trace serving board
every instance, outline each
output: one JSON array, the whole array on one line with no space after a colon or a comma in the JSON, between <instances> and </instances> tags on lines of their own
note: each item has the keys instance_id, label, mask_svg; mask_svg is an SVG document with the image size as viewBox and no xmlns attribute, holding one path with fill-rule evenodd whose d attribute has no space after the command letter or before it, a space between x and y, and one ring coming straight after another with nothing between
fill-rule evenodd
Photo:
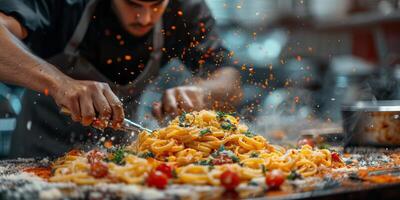
<instances>
[{"instance_id":1,"label":"serving board","mask_svg":"<svg viewBox=\"0 0 400 200\"><path fill-rule=\"evenodd\" d=\"M338 170L331 174L324 177L312 178L290 181L286 181L281 191L270 191L266 188L261 186L245 184L241 184L236 192L225 192L222 188L209 186L171 185L165 190L158 190L135 185L113 184L107 184L92 186L79 186L69 183L50 183L34 175L24 172L24 169L32 167L48 167L51 162L49 159L28 159L6 160L0 161L0 199L221 199L239 199L243 198L256 199L330 199L334 200L341 199L400 199L400 168L397 168L390 156L400 154L396 152L387 152L386 150L370 149L359 149L351 149L349 154L344 159L346 163L356 163L358 167ZM393 179L398 181L390 181L382 183L372 182L359 176L359 169L369 169L371 168L381 168L377 170L370 171L371 176L380 175L390 175Z\"/></svg>"}]
</instances>

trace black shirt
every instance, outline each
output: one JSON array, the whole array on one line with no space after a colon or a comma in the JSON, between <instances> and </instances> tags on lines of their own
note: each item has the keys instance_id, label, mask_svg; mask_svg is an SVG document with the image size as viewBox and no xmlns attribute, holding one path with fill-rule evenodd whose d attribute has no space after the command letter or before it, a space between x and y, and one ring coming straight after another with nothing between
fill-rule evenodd
<instances>
[{"instance_id":1,"label":"black shirt","mask_svg":"<svg viewBox=\"0 0 400 200\"><path fill-rule=\"evenodd\" d=\"M171 0L163 16L163 26L164 42L162 66L173 58L178 58L195 73L201 68L213 70L220 66L228 65L230 59L227 51L222 46L215 29L215 22L204 0ZM111 0L100 0L85 37L80 47L81 55L87 58L100 71L109 78L119 84L126 84L136 78L146 65L147 61L152 50L152 32L140 38L132 36L123 29L111 7ZM15 18L28 29L29 35L24 41L35 54L43 58L49 58L63 51L78 23L85 7L89 0L0 0L0 11Z\"/></svg>"}]
</instances>

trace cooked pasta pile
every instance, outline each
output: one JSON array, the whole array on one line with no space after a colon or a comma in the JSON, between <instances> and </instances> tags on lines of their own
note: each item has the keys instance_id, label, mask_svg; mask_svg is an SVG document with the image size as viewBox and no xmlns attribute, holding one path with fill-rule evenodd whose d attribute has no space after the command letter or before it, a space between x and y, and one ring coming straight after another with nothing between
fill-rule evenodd
<instances>
[{"instance_id":1,"label":"cooked pasta pile","mask_svg":"<svg viewBox=\"0 0 400 200\"><path fill-rule=\"evenodd\" d=\"M173 182L181 184L220 185L220 177L223 172L229 170L238 174L242 183L264 175L267 170L280 169L286 176L294 172L304 177L313 176L319 174L319 169L325 169L342 166L342 162L333 161L331 151L324 149L314 149L307 145L297 149L286 149L282 147L269 144L265 138L250 132L247 126L239 123L239 119L227 113L210 111L199 111L201 112L185 113L173 120L168 127L160 129L151 133L144 132L140 133L135 143L122 149L114 150L105 154L98 151L70 153L56 161L53 166L54 174L49 180L55 182L73 182L79 184L94 184L102 182L121 182L129 184L139 184L144 183L149 173L162 163L166 163L170 166L174 166L174 175ZM102 161L100 167L107 170L106 176L98 176L100 170L96 170L91 163L97 159Z\"/></svg>"},{"instance_id":2,"label":"cooked pasta pile","mask_svg":"<svg viewBox=\"0 0 400 200\"><path fill-rule=\"evenodd\" d=\"M375 112L377 113L372 112L371 114L370 112L371 117L370 122L371 125L366 128L365 129L365 133L371 136L366 138L372 138L374 142L385 144L399 144L400 142L400 134L398 134L400 131L400 127L398 124L398 112Z\"/></svg>"}]
</instances>

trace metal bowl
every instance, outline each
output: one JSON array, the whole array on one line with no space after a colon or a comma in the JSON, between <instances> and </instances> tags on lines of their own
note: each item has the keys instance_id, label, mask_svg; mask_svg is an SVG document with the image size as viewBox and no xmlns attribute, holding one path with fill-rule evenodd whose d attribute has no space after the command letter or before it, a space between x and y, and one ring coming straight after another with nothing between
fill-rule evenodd
<instances>
[{"instance_id":1,"label":"metal bowl","mask_svg":"<svg viewBox=\"0 0 400 200\"><path fill-rule=\"evenodd\" d=\"M394 147L400 146L400 100L394 100L392 101L361 101L349 106L342 106L343 126L345 134L345 146L371 146Z\"/></svg>"}]
</instances>

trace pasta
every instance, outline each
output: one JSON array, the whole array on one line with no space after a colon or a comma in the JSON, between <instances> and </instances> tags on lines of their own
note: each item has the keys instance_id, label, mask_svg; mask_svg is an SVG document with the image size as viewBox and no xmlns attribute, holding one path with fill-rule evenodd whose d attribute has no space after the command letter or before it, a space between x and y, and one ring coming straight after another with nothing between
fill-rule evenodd
<instances>
[{"instance_id":1,"label":"pasta","mask_svg":"<svg viewBox=\"0 0 400 200\"><path fill-rule=\"evenodd\" d=\"M152 133L141 132L133 144L122 149L114 150L105 154L99 151L84 152L76 151L68 154L54 162L53 167L54 175L48 180L54 182L72 182L78 184L96 184L102 182L120 182L128 184L139 184L144 183L149 173L162 163L166 163L170 166L174 166L174 183L182 184L211 185L217 186L221 184L219 178L223 172L229 170L238 174L242 182L250 181L255 178L264 176L266 170L280 169L286 176L295 171L303 177L319 175L320 168L330 168L343 166L342 162L334 162L330 151L325 149L314 149L310 146L306 145L298 149L286 149L282 147L269 144L265 138L250 132L248 127L239 123L239 119L227 113L210 111L201 111L199 112L185 113L173 120L167 127L157 130ZM100 170L93 169L92 163L96 159L100 160L103 168L107 170L106 176L98 176Z\"/></svg>"},{"instance_id":2,"label":"pasta","mask_svg":"<svg viewBox=\"0 0 400 200\"><path fill-rule=\"evenodd\" d=\"M365 134L370 137L364 137L364 140L368 139L367 143L368 142L373 141L382 144L400 144L400 134L399 136L400 127L398 122L399 114L398 112L370 112L369 115L369 120L368 126L365 127Z\"/></svg>"}]
</instances>

